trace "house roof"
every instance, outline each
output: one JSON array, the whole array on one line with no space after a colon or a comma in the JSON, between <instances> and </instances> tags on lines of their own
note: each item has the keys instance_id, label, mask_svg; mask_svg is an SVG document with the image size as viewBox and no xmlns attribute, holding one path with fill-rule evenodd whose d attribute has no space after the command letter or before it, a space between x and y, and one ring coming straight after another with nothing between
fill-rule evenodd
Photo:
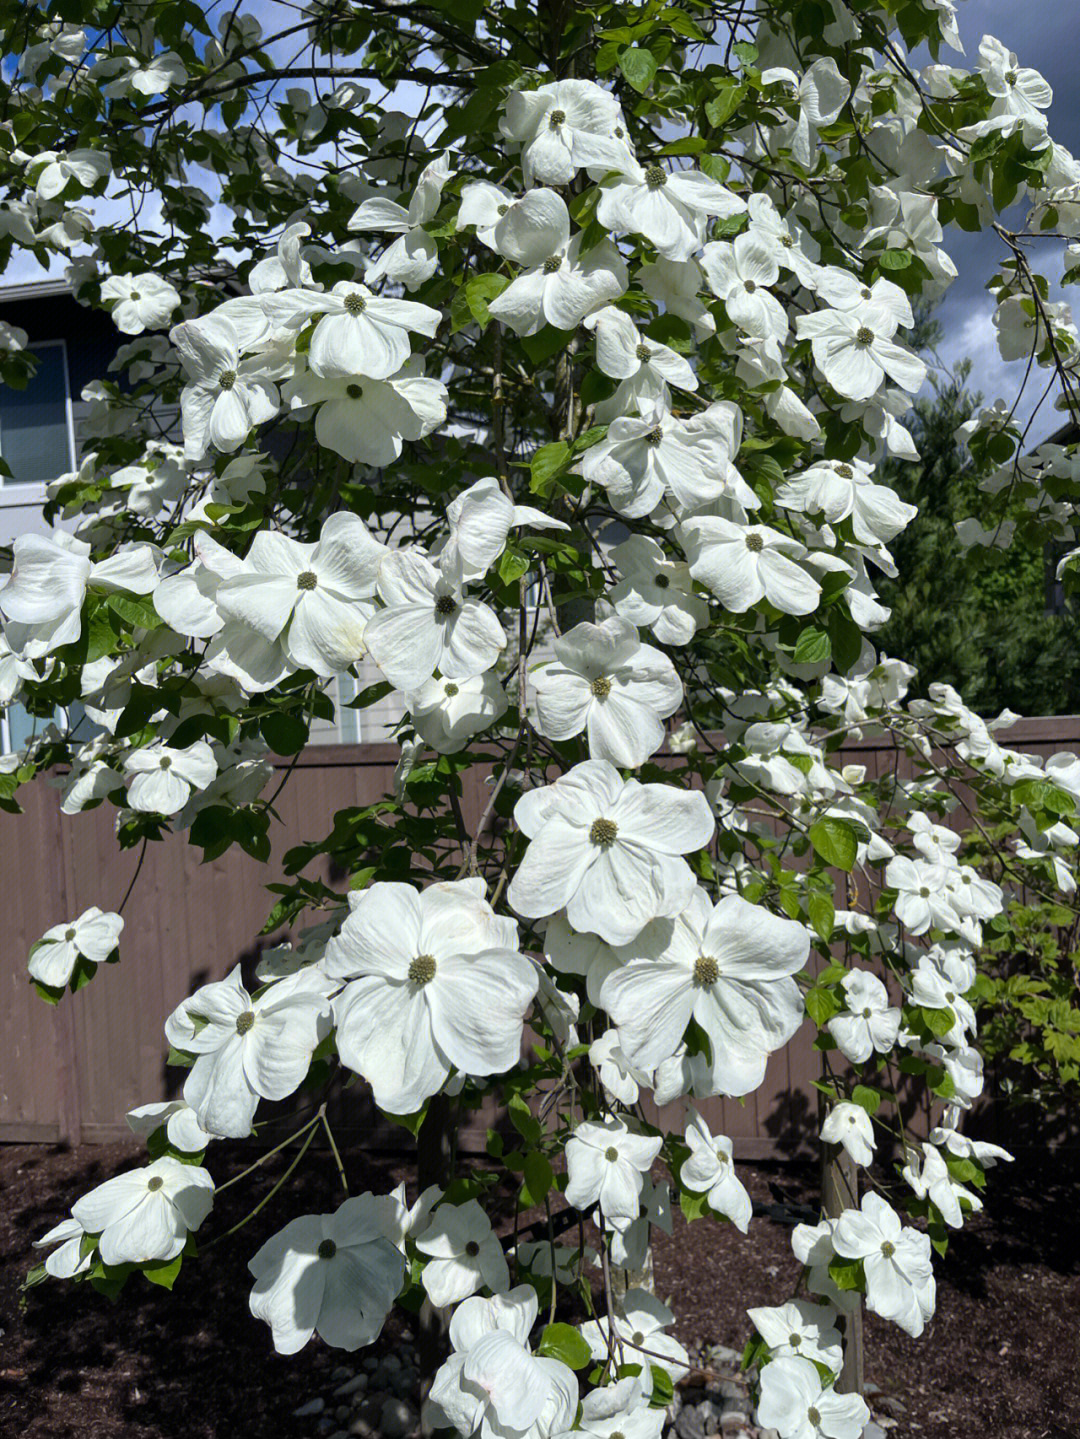
<instances>
[{"instance_id":1,"label":"house roof","mask_svg":"<svg viewBox=\"0 0 1080 1439\"><path fill-rule=\"evenodd\" d=\"M67 279L43 279L8 285L0 284L0 306L10 303L15 303L31 299L73 294L73 287Z\"/></svg>"}]
</instances>

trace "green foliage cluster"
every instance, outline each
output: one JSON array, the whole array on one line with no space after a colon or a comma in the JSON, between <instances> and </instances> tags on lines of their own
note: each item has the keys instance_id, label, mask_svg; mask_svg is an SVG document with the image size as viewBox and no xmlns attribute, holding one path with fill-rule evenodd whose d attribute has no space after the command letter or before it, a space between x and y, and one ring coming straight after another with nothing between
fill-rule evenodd
<instances>
[{"instance_id":1,"label":"green foliage cluster","mask_svg":"<svg viewBox=\"0 0 1080 1439\"><path fill-rule=\"evenodd\" d=\"M982 398L967 387L972 365L966 360L951 375L939 370L931 394L918 400L909 426L922 457L918 462L891 460L883 467L883 481L920 509L917 519L890 547L898 567L899 580L882 579L878 591L893 615L879 635L882 650L916 665L920 675L912 693L923 694L935 680L953 685L976 712L990 717L1006 707L1024 715L1051 715L1080 712L1080 648L1077 644L1075 612L1046 613L1046 580L1052 562L1042 550L1016 544L1010 550L959 549L954 524L965 517L985 517L988 497L978 487L978 475L956 432L977 411Z\"/></svg>"}]
</instances>

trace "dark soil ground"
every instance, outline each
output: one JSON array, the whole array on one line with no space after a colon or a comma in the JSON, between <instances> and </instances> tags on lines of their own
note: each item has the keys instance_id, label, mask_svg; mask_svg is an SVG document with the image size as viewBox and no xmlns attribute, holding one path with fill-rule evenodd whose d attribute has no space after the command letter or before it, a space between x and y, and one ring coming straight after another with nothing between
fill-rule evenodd
<instances>
[{"instance_id":1,"label":"dark soil ground","mask_svg":"<svg viewBox=\"0 0 1080 1439\"><path fill-rule=\"evenodd\" d=\"M266 1327L249 1316L246 1259L262 1240L298 1211L328 1208L330 1168L317 1158L286 1200L276 1197L241 1234L185 1267L172 1296L136 1279L113 1306L86 1286L47 1281L20 1298L21 1279L38 1257L30 1242L67 1215L71 1202L88 1188L139 1160L138 1145L119 1144L70 1150L32 1145L0 1148L0 1439L308 1439L313 1421L293 1418L293 1410L328 1387L330 1373L345 1357L316 1341L292 1359L274 1355ZM992 1173L986 1213L969 1222L938 1266L938 1313L926 1335L917 1341L869 1317L866 1376L884 1392L883 1411L897 1418L889 1439L1077 1439L1080 1434L1080 1168L1022 1162ZM744 1238L730 1226L700 1221L687 1229L677 1216L675 1236L656 1245L656 1290L674 1301L683 1342L741 1347L748 1336L745 1303L778 1303L790 1296L795 1267L790 1250L790 1226L759 1217ZM757 1201L815 1202L812 1174L789 1166L741 1165L742 1176ZM230 1227L273 1182L278 1155L251 1179L222 1193L200 1240ZM347 1153L344 1161L354 1188L384 1191L408 1170L395 1163ZM249 1149L214 1148L212 1169L219 1184L252 1158Z\"/></svg>"}]
</instances>

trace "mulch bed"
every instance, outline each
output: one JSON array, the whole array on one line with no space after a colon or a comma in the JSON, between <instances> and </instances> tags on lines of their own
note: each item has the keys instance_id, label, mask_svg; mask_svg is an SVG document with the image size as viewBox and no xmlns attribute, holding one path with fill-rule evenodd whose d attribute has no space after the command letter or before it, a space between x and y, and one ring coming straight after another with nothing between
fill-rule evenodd
<instances>
[{"instance_id":1,"label":"mulch bed","mask_svg":"<svg viewBox=\"0 0 1080 1439\"><path fill-rule=\"evenodd\" d=\"M316 1427L292 1411L325 1388L344 1356L315 1342L292 1359L274 1355L267 1329L248 1313L247 1256L296 1212L333 1207L333 1169L317 1155L290 1182L288 1197L275 1197L244 1231L183 1271L172 1296L135 1279L114 1306L87 1287L49 1281L20 1296L20 1281L39 1256L30 1243L66 1215L73 1200L95 1184L140 1160L141 1146L121 1143L78 1148L0 1145L0 1435L50 1439L309 1439ZM869 1316L866 1377L882 1390L874 1409L895 1416L889 1439L1073 1439L1080 1430L1080 1243L1077 1239L1080 1166L1026 1161L992 1172L985 1213L970 1221L938 1264L938 1309L929 1332L917 1341ZM745 1303L778 1303L789 1297L795 1273L788 1226L759 1217L744 1238L730 1226L701 1221L687 1228L679 1216L673 1238L660 1237L655 1256L657 1293L673 1298L684 1343L742 1346L749 1334ZM740 1165L751 1195L765 1204L815 1202L813 1174L796 1166ZM280 1155L250 1179L222 1194L203 1236L229 1228L273 1182ZM406 1164L346 1153L344 1162L355 1187L384 1191L410 1172ZM252 1159L250 1148L215 1145L210 1166L219 1183Z\"/></svg>"}]
</instances>

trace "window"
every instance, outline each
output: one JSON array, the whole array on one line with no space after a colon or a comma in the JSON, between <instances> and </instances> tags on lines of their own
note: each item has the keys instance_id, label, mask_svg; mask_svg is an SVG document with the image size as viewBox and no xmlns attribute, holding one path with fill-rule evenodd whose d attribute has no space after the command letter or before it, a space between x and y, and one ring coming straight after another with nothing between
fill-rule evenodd
<instances>
[{"instance_id":1,"label":"window","mask_svg":"<svg viewBox=\"0 0 1080 1439\"><path fill-rule=\"evenodd\" d=\"M29 742L46 729L51 720L29 714L24 706L16 701L0 712L0 754L10 754L25 748ZM79 741L85 741L101 732L99 727L89 719L80 700L65 709L57 709L51 719L62 729L71 731Z\"/></svg>"},{"instance_id":2,"label":"window","mask_svg":"<svg viewBox=\"0 0 1080 1439\"><path fill-rule=\"evenodd\" d=\"M23 391L7 387L0 389L0 453L12 473L0 480L3 485L45 484L74 468L75 464L66 346L62 340L27 346L39 363L36 372Z\"/></svg>"}]
</instances>

